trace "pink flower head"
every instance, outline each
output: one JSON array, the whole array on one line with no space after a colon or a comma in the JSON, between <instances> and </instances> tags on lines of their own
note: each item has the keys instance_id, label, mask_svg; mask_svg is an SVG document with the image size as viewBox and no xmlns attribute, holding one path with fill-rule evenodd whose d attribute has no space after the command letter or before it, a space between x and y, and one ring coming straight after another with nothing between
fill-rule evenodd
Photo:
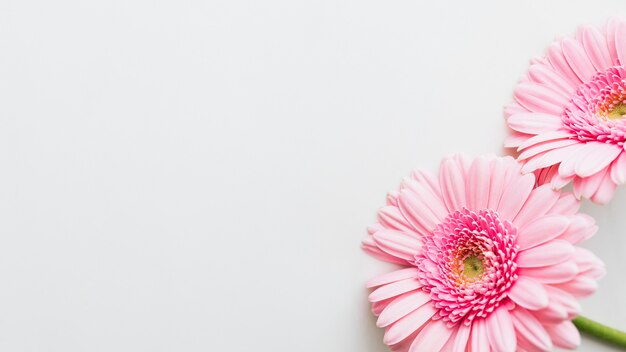
<instances>
[{"instance_id":1,"label":"pink flower head","mask_svg":"<svg viewBox=\"0 0 626 352\"><path fill-rule=\"evenodd\" d=\"M617 186L626 182L626 155L624 150L626 138L626 21L613 19L602 29L589 26L580 28L576 38L566 38L553 43L548 49L546 57L532 63L525 78L517 85L514 95L515 100L507 106L505 113L508 125L514 131L506 143L506 147L515 147L520 152L519 159L525 162L523 172L536 172L540 182L550 182L554 188L560 188L573 180L574 193L578 198L585 197L603 205L610 200Z\"/></svg>"},{"instance_id":2,"label":"pink flower head","mask_svg":"<svg viewBox=\"0 0 626 352\"><path fill-rule=\"evenodd\" d=\"M593 293L604 270L602 262L590 252L575 245L595 234L597 228L592 217L578 213L579 203L572 194L557 192L547 184L535 188L535 174L521 174L521 165L511 157L481 157L471 160L461 156L454 156L442 160L438 177L418 170L403 182L398 192L389 195L387 205L378 212L378 223L369 229L370 235L363 242L364 250L375 257L405 267L370 280L366 286L374 289L369 298L374 313L378 316L377 325L386 329L384 341L394 351L410 352L423 351L546 351L555 347L573 349L580 343L580 335L570 320L581 312L577 299Z\"/></svg>"}]
</instances>

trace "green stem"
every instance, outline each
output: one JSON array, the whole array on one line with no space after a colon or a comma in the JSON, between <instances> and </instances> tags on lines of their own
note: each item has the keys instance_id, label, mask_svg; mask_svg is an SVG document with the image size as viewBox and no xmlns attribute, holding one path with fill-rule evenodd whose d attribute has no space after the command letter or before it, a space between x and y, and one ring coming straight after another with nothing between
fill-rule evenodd
<instances>
[{"instance_id":1,"label":"green stem","mask_svg":"<svg viewBox=\"0 0 626 352\"><path fill-rule=\"evenodd\" d=\"M572 321L579 331L596 338L602 341L611 343L622 348L626 348L626 333L599 323L582 316L578 316Z\"/></svg>"}]
</instances>

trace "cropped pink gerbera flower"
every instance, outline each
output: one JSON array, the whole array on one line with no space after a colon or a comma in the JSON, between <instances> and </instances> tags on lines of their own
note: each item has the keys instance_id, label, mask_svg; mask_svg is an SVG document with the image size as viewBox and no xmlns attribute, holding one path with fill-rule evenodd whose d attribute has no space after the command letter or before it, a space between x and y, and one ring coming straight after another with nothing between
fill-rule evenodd
<instances>
[{"instance_id":1,"label":"cropped pink gerbera flower","mask_svg":"<svg viewBox=\"0 0 626 352\"><path fill-rule=\"evenodd\" d=\"M521 174L521 165L511 157L482 157L472 160L459 156L443 159L438 177L419 170L404 180L399 191L389 195L387 205L380 210L377 224L369 229L370 234L363 242L364 250L375 257L405 267L370 280L366 286L374 289L369 298L374 313L378 316L377 325L386 329L384 341L394 351L499 351L546 351L556 347L568 349L576 348L580 341L579 333L571 321L581 311L577 299L593 293L597 287L596 280L604 274L603 263L590 252L575 245L593 235L597 229L591 217L578 213L579 203L572 194L559 193L546 184L535 189L535 174Z\"/></svg>"},{"instance_id":2,"label":"cropped pink gerbera flower","mask_svg":"<svg viewBox=\"0 0 626 352\"><path fill-rule=\"evenodd\" d=\"M526 76L515 89L514 100L505 110L506 119L513 133L506 143L507 147L516 147L520 153L519 159L526 162L522 171L537 172L541 181L551 182L554 188L560 188L572 180L574 193L578 198L585 197L603 205L611 199L617 185L626 183L626 154L624 150L626 137L626 21L613 19L602 29L589 26L580 28L575 38L565 38L554 43L548 48L547 56L532 63Z\"/></svg>"}]
</instances>

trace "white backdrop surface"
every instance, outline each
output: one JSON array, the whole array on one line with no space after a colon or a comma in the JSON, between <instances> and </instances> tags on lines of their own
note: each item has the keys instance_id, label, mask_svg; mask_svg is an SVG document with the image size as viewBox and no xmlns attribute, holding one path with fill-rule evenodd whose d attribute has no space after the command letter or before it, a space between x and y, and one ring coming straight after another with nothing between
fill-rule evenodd
<instances>
[{"instance_id":1,"label":"white backdrop surface","mask_svg":"<svg viewBox=\"0 0 626 352\"><path fill-rule=\"evenodd\" d=\"M601 24L611 15L626 15L625 1L335 1L283 1L0 0L0 351L216 351L383 352L382 334L369 310L365 280L390 268L360 252L359 243L385 197L413 167L435 169L441 157L454 152L501 154L505 134L501 111L531 57L538 56L556 36L573 34L578 24ZM626 257L626 186L606 208L585 203L583 208L597 218L601 231L586 245L604 258L609 270L596 295L582 303L587 316L626 330ZM585 339L580 351L611 351L606 347Z\"/></svg>"}]
</instances>

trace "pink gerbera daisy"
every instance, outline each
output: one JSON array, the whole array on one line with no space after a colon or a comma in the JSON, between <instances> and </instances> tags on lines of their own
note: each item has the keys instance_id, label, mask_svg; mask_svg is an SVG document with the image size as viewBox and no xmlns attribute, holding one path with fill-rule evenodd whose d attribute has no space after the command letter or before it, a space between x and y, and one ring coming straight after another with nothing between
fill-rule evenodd
<instances>
[{"instance_id":1,"label":"pink gerbera daisy","mask_svg":"<svg viewBox=\"0 0 626 352\"><path fill-rule=\"evenodd\" d=\"M387 205L379 211L378 223L370 228L370 235L363 242L364 251L379 258L405 267L370 280L366 286L374 289L369 298L374 313L378 316L377 325L386 328L384 341L394 351L524 351L549 350L555 346L568 349L576 348L580 341L579 333L570 320L581 312L577 299L593 293L597 287L596 280L604 274L603 263L590 252L574 245L593 235L597 228L592 217L578 213L579 203L573 195L559 192L546 185L535 188L535 174L521 174L521 165L511 157L482 157L470 160L460 155L442 160L438 177L422 171L415 172L402 183L399 191L389 195Z\"/></svg>"},{"instance_id":2,"label":"pink gerbera daisy","mask_svg":"<svg viewBox=\"0 0 626 352\"><path fill-rule=\"evenodd\" d=\"M538 172L540 182L551 182L553 187L560 188L572 180L574 193L578 198L585 197L602 204L610 201L617 185L626 183L626 154L624 150L626 137L626 21L613 19L602 29L589 26L580 28L575 38L565 38L554 43L548 48L547 56L532 63L526 76L515 89L514 100L505 110L506 119L513 132L505 146L514 147L520 152L519 159L525 161L523 172Z\"/></svg>"}]
</instances>

